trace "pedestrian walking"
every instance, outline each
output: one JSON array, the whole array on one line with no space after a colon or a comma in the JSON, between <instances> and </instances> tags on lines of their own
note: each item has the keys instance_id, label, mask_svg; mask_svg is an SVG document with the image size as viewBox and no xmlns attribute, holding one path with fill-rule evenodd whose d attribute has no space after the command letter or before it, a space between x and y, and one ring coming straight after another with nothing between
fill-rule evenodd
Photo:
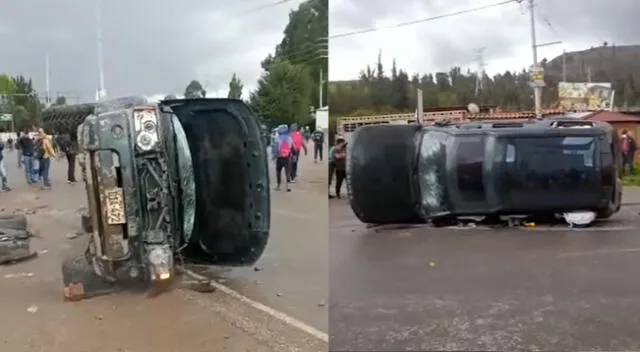
<instances>
[{"instance_id":1,"label":"pedestrian walking","mask_svg":"<svg viewBox=\"0 0 640 352\"><path fill-rule=\"evenodd\" d=\"M321 163L323 160L323 154L325 135L324 131L320 129L315 129L317 130L313 132L312 137L313 142L314 146L314 163L318 161L318 159Z\"/></svg>"},{"instance_id":2,"label":"pedestrian walking","mask_svg":"<svg viewBox=\"0 0 640 352\"><path fill-rule=\"evenodd\" d=\"M633 175L635 172L635 164L634 166L635 158L635 153L637 150L637 145L635 139L630 135L626 129L622 131L621 142L622 166L623 170L623 174L627 174L628 169L628 174Z\"/></svg>"},{"instance_id":3,"label":"pedestrian walking","mask_svg":"<svg viewBox=\"0 0 640 352\"><path fill-rule=\"evenodd\" d=\"M19 151L19 165L24 166L25 177L28 184L34 184L38 182L37 175L35 169L34 156L35 146L35 142L29 135L27 131L24 131L20 136L17 142L17 144Z\"/></svg>"},{"instance_id":4,"label":"pedestrian walking","mask_svg":"<svg viewBox=\"0 0 640 352\"><path fill-rule=\"evenodd\" d=\"M74 144L69 134L64 134L58 137L58 145L61 151L65 156L68 164L67 169L67 181L69 184L73 184L77 183L75 175L76 159L76 149Z\"/></svg>"},{"instance_id":5,"label":"pedestrian walking","mask_svg":"<svg viewBox=\"0 0 640 352\"><path fill-rule=\"evenodd\" d=\"M272 157L275 162L276 178L276 186L275 190L280 190L282 181L282 173L284 170L284 180L287 193L291 191L289 183L291 159L293 152L293 141L287 125L281 125L276 130L276 136L272 142Z\"/></svg>"},{"instance_id":6,"label":"pedestrian walking","mask_svg":"<svg viewBox=\"0 0 640 352\"><path fill-rule=\"evenodd\" d=\"M42 128L39 128L37 137L38 141L36 151L37 156L39 163L38 174L43 183L42 188L45 189L51 189L51 184L49 174L52 160L55 158L55 151L54 151L51 139L49 138Z\"/></svg>"},{"instance_id":7,"label":"pedestrian walking","mask_svg":"<svg viewBox=\"0 0 640 352\"><path fill-rule=\"evenodd\" d=\"M335 174L335 195L333 196L329 195L329 198L341 198L341 190L343 183L346 178L346 165L347 149L346 151L347 144L344 138L338 137L335 144L331 149L330 153L329 174L329 186L331 186L332 180Z\"/></svg>"},{"instance_id":8,"label":"pedestrian walking","mask_svg":"<svg viewBox=\"0 0 640 352\"><path fill-rule=\"evenodd\" d=\"M290 161L291 165L290 170L290 183L297 183L298 171L298 163L300 155L301 150L304 150L304 154L307 155L307 147L304 142L304 138L300 131L299 132L298 127L295 123L290 126L290 134L293 141L293 149L292 156Z\"/></svg>"},{"instance_id":9,"label":"pedestrian walking","mask_svg":"<svg viewBox=\"0 0 640 352\"><path fill-rule=\"evenodd\" d=\"M11 191L11 189L8 184L8 175L6 166L4 162L4 156L5 142L4 142L0 140L0 177L1 189L5 191Z\"/></svg>"}]
</instances>

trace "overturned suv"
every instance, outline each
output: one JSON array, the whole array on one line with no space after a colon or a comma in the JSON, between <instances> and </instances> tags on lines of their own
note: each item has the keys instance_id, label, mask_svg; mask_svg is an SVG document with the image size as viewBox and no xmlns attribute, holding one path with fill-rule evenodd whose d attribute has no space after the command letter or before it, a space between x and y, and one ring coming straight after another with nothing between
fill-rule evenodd
<instances>
[{"instance_id":1,"label":"overturned suv","mask_svg":"<svg viewBox=\"0 0 640 352\"><path fill-rule=\"evenodd\" d=\"M415 125L377 125L360 127L353 135L348 154L347 181L351 206L355 214L362 222L376 224L433 222L444 223L464 217L477 217L507 221L518 218L551 217L563 217L570 223L588 223L597 217L608 218L620 209L622 188L620 179L621 159L619 141L610 125L604 123L557 117L542 120L494 123L488 122L454 124L439 124L427 127Z\"/></svg>"},{"instance_id":2,"label":"overturned suv","mask_svg":"<svg viewBox=\"0 0 640 352\"><path fill-rule=\"evenodd\" d=\"M259 259L267 243L270 223L270 198L266 151L256 118L243 101L228 99L179 99L150 103L142 98L126 98L101 103L54 107L42 112L45 125L59 133L75 134L80 152L79 160L86 189L89 212L83 222L84 230L91 234L83 253L64 261L62 267L66 299L76 299L108 292L133 284L150 284L168 282L175 276L176 264L189 263L232 266L251 265Z\"/></svg>"}]
</instances>

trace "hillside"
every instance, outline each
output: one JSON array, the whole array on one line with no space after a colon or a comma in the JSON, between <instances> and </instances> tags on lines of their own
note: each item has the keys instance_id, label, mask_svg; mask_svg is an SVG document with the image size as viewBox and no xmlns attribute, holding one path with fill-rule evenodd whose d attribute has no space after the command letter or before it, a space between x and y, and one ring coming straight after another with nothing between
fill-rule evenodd
<instances>
[{"instance_id":1,"label":"hillside","mask_svg":"<svg viewBox=\"0 0 640 352\"><path fill-rule=\"evenodd\" d=\"M617 80L625 80L631 75L634 82L640 82L640 45L631 45L623 46L605 45L603 46L580 51L566 53L566 59L567 81L587 81L590 69L592 82L611 82L615 84ZM562 80L562 55L561 55L547 62L545 66L547 76L556 80Z\"/></svg>"}]
</instances>

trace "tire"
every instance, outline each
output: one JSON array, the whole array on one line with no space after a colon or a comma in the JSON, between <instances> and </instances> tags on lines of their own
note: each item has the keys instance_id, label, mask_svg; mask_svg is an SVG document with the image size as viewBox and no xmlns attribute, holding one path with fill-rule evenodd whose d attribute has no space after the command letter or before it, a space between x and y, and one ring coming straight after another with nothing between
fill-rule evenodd
<instances>
[{"instance_id":1,"label":"tire","mask_svg":"<svg viewBox=\"0 0 640 352\"><path fill-rule=\"evenodd\" d=\"M87 116L94 114L99 114L114 110L127 109L146 104L149 102L143 97L124 97L97 103L90 103L71 105L54 106L44 110L41 116L44 125L47 130L60 134L68 134L72 136L76 135L78 126L83 123Z\"/></svg>"},{"instance_id":2,"label":"tire","mask_svg":"<svg viewBox=\"0 0 640 352\"><path fill-rule=\"evenodd\" d=\"M417 148L414 139L416 132L422 127L417 125L375 125L359 127L354 134L348 150L347 171L347 186L351 208L361 222L375 224L412 223L420 223L425 221L418 214L418 200L413 172L417 162Z\"/></svg>"},{"instance_id":3,"label":"tire","mask_svg":"<svg viewBox=\"0 0 640 352\"><path fill-rule=\"evenodd\" d=\"M0 215L0 229L24 230L28 229L27 228L27 217L24 215Z\"/></svg>"},{"instance_id":4,"label":"tire","mask_svg":"<svg viewBox=\"0 0 640 352\"><path fill-rule=\"evenodd\" d=\"M83 212L81 215L81 224L82 228L85 233L92 233L93 231L93 225L91 217L89 213Z\"/></svg>"}]
</instances>

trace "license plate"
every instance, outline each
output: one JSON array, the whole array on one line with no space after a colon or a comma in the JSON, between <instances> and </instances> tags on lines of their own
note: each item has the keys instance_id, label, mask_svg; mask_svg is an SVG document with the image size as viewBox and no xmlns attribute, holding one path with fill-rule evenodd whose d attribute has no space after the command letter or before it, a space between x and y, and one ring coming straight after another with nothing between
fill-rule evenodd
<instances>
[{"instance_id":1,"label":"license plate","mask_svg":"<svg viewBox=\"0 0 640 352\"><path fill-rule=\"evenodd\" d=\"M104 193L104 197L105 201L107 224L111 225L122 224L126 223L126 219L124 211L124 201L123 192L122 188L113 188L115 189L106 190Z\"/></svg>"}]
</instances>

